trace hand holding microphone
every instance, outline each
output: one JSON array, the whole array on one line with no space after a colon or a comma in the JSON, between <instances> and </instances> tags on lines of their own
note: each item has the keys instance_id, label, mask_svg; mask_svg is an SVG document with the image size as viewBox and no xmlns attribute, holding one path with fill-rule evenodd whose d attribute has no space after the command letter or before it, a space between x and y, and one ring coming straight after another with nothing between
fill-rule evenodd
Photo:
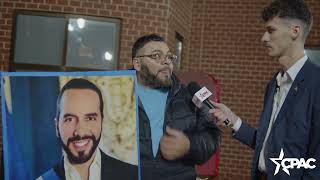
<instances>
[{"instance_id":1,"label":"hand holding microphone","mask_svg":"<svg viewBox=\"0 0 320 180\"><path fill-rule=\"evenodd\" d=\"M192 100L197 107L200 108L203 104L210 108L209 114L210 113L214 114L213 115L217 120L217 125L223 125L223 124L227 126L234 125L238 119L238 115L237 117L228 107L221 103L216 103L212 101L209 100L209 98L212 94L208 89L204 87L202 88L195 82L190 82L188 85L187 89L189 90L190 94L194 95L192 99Z\"/></svg>"},{"instance_id":2,"label":"hand holding microphone","mask_svg":"<svg viewBox=\"0 0 320 180\"><path fill-rule=\"evenodd\" d=\"M221 103L218 103L212 102L213 104L216 108L215 109L211 109L210 108L209 113L213 114L213 115L217 120L217 125L222 125L224 124L228 126L232 126L237 122L238 118L238 116L231 111L227 106ZM228 119L229 123L227 124L226 122Z\"/></svg>"}]
</instances>

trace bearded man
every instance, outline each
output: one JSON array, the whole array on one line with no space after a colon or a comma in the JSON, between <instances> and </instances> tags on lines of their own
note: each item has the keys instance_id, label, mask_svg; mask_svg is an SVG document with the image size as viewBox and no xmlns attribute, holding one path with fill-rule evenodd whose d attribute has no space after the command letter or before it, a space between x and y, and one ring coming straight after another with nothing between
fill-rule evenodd
<instances>
[{"instance_id":1,"label":"bearded man","mask_svg":"<svg viewBox=\"0 0 320 180\"><path fill-rule=\"evenodd\" d=\"M139 121L140 159L141 174L142 180L195 180L196 176L195 165L204 163L213 155L220 146L221 136L221 131L217 126L209 113L209 109L205 107L199 109L194 106L192 102L192 98L185 86L184 87L173 73L173 64L177 58L170 50L164 39L160 35L152 34L140 38L135 42L132 51L132 61L134 69L137 71L137 92L139 99L138 105Z\"/></svg>"}]
</instances>

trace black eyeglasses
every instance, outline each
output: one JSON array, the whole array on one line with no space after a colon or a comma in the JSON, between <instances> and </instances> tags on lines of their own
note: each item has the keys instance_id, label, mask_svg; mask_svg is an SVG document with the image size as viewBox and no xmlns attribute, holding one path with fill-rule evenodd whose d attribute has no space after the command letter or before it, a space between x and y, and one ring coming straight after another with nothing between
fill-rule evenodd
<instances>
[{"instance_id":1,"label":"black eyeglasses","mask_svg":"<svg viewBox=\"0 0 320 180\"><path fill-rule=\"evenodd\" d=\"M142 57L147 57L152 59L159 63L161 63L166 62L164 61L168 59L170 62L171 63L175 63L177 59L177 56L173 54L169 53L165 55L166 54L160 53L155 53L148 55L144 55L136 56L137 58Z\"/></svg>"}]
</instances>

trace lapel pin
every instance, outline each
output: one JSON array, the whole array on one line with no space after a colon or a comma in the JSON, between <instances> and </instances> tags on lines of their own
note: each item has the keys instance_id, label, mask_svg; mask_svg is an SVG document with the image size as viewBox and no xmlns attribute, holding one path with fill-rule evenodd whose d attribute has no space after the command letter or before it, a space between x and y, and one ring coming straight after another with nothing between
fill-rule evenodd
<instances>
[{"instance_id":1,"label":"lapel pin","mask_svg":"<svg viewBox=\"0 0 320 180\"><path fill-rule=\"evenodd\" d=\"M294 89L294 94L297 95L298 91L298 86L295 86Z\"/></svg>"}]
</instances>

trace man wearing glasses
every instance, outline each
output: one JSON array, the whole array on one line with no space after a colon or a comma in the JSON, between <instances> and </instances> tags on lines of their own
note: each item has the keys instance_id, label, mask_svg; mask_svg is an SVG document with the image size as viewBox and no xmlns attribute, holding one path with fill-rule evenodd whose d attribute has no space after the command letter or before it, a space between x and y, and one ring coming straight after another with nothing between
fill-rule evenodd
<instances>
[{"instance_id":1,"label":"man wearing glasses","mask_svg":"<svg viewBox=\"0 0 320 180\"><path fill-rule=\"evenodd\" d=\"M134 68L137 72L137 93L139 97L139 124L140 152L142 180L196 180L195 164L201 164L207 161L213 155L220 145L221 137L221 132L217 127L209 114L209 110L204 107L200 109L196 109L191 100L192 98L185 87L180 82L173 73L173 64L178 57L171 53L168 46L163 38L155 34L151 34L140 38L135 42L132 51L132 60Z\"/></svg>"}]
</instances>

